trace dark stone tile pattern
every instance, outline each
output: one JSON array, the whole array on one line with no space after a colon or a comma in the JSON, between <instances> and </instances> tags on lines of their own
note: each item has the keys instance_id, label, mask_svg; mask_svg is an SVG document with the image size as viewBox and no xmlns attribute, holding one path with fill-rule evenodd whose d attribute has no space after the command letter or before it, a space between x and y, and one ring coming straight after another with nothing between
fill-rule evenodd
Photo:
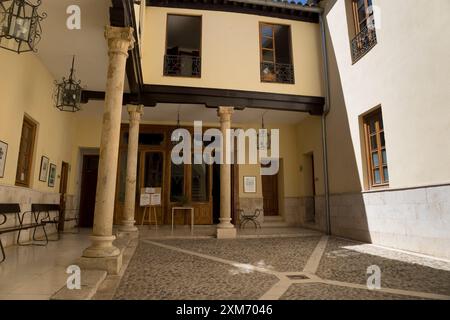
<instances>
[{"instance_id":1,"label":"dark stone tile pattern","mask_svg":"<svg viewBox=\"0 0 450 320\"><path fill-rule=\"evenodd\" d=\"M114 300L144 300L159 299L170 300L213 299L217 300L234 299L244 300L249 299L257 299L273 286L278 280L275 276L257 272L243 273L232 272L233 266L174 251L143 242L140 243L128 267L114 296Z\"/></svg>"},{"instance_id":2,"label":"dark stone tile pattern","mask_svg":"<svg viewBox=\"0 0 450 320\"><path fill-rule=\"evenodd\" d=\"M311 237L266 238L229 240L207 239L199 241L195 240L170 240L158 241L161 243L181 248L188 250L242 263L265 267L280 272L298 272L302 271L308 259L312 253L321 237L313 236Z\"/></svg>"},{"instance_id":3,"label":"dark stone tile pattern","mask_svg":"<svg viewBox=\"0 0 450 320\"><path fill-rule=\"evenodd\" d=\"M408 296L391 294L378 291L372 291L355 288L341 287L332 285L316 283L313 284L309 283L307 284L292 284L282 297L280 300L422 300L419 298Z\"/></svg>"},{"instance_id":4,"label":"dark stone tile pattern","mask_svg":"<svg viewBox=\"0 0 450 320\"><path fill-rule=\"evenodd\" d=\"M392 256L397 256L401 261L393 259L389 259L344 248L344 247L357 245L356 243L340 239L330 238L328 242L326 250L321 260L317 275L325 279L335 280L359 284L366 284L368 276L366 273L368 267L375 264L381 268L381 287L439 294L450 295L450 271L430 267L408 261L412 259L410 255L398 252L388 252ZM413 257L416 261L422 259L426 262L427 258L419 258Z\"/></svg>"}]
</instances>

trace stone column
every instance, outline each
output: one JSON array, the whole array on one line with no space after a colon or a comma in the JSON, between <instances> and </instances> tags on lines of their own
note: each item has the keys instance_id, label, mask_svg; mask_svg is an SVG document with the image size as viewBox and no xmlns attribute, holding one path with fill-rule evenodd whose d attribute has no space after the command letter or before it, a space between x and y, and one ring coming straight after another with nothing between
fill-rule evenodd
<instances>
[{"instance_id":1,"label":"stone column","mask_svg":"<svg viewBox=\"0 0 450 320\"><path fill-rule=\"evenodd\" d=\"M119 144L125 73L126 61L128 56L128 52L134 45L133 28L123 28L106 26L105 37L108 43L109 59L106 87L105 104L103 118L101 138L99 167L93 230L91 238L92 244L83 252L82 267L106 270L110 273L118 273L121 266L121 251L112 244L115 239L113 233L113 219Z\"/></svg>"},{"instance_id":2,"label":"stone column","mask_svg":"<svg viewBox=\"0 0 450 320\"><path fill-rule=\"evenodd\" d=\"M125 196L125 202L122 222L118 232L125 233L136 233L138 230L135 225L135 219L136 187L138 158L139 132L139 126L141 118L143 114L143 106L129 105L127 108L129 115L129 131L128 142L127 165L126 177Z\"/></svg>"},{"instance_id":3,"label":"stone column","mask_svg":"<svg viewBox=\"0 0 450 320\"><path fill-rule=\"evenodd\" d=\"M227 134L227 129L231 129L231 118L234 108L232 107L218 107L218 115L220 118L221 129L223 140L223 151L222 158L223 162L220 166L220 219L219 217L220 222L217 226L217 238L236 238L236 230L234 226L231 222L231 164L226 162L227 146L227 142L230 138Z\"/></svg>"}]
</instances>

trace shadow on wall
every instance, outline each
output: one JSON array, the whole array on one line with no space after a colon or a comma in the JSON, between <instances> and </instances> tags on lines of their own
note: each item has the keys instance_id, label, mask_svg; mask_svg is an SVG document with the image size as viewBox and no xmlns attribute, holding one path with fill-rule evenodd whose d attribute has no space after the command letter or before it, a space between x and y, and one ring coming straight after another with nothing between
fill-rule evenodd
<instances>
[{"instance_id":1,"label":"shadow on wall","mask_svg":"<svg viewBox=\"0 0 450 320\"><path fill-rule=\"evenodd\" d=\"M362 191L354 147L351 135L349 121L339 70L332 40L328 29L327 36L329 75L331 98L331 109L326 119L327 131L329 184L330 190L331 230L334 235L367 242L372 242L369 230L368 221ZM316 219L315 228L326 231L326 212L324 196L315 196L315 205ZM334 6L335 0L327 8L327 12Z\"/></svg>"}]
</instances>

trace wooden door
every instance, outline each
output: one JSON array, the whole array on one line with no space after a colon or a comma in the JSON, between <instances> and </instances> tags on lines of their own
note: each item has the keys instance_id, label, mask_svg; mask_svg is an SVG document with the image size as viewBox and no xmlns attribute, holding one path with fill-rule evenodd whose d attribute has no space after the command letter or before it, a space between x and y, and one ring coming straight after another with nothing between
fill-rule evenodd
<instances>
[{"instance_id":1,"label":"wooden door","mask_svg":"<svg viewBox=\"0 0 450 320\"><path fill-rule=\"evenodd\" d=\"M82 180L81 184L80 205L80 222L79 220L80 227L91 228L93 225L95 206L95 202L97 182L98 171L99 155L86 155L83 157L83 161Z\"/></svg>"},{"instance_id":2,"label":"wooden door","mask_svg":"<svg viewBox=\"0 0 450 320\"><path fill-rule=\"evenodd\" d=\"M276 216L279 214L278 209L278 174L274 175L263 175L262 178L263 205L264 215L267 216Z\"/></svg>"},{"instance_id":3,"label":"wooden door","mask_svg":"<svg viewBox=\"0 0 450 320\"><path fill-rule=\"evenodd\" d=\"M65 216L66 202L67 184L68 182L69 164L65 162L62 162L61 172L60 185L60 191L59 189L60 195L60 218L58 226L58 230L60 231L64 231L64 224Z\"/></svg>"}]
</instances>

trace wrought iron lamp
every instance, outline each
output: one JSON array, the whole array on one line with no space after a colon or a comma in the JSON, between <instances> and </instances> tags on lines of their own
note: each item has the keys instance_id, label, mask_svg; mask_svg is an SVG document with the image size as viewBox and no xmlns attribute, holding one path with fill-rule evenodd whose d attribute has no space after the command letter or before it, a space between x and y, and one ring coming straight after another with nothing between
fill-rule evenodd
<instances>
[{"instance_id":1,"label":"wrought iron lamp","mask_svg":"<svg viewBox=\"0 0 450 320\"><path fill-rule=\"evenodd\" d=\"M64 76L61 82L55 82L56 86L55 101L56 106L60 111L75 112L81 110L81 96L82 92L81 81L74 79L74 69L75 57L73 57L71 70L68 80Z\"/></svg>"},{"instance_id":2,"label":"wrought iron lamp","mask_svg":"<svg viewBox=\"0 0 450 320\"><path fill-rule=\"evenodd\" d=\"M258 150L270 150L271 146L271 141L270 137L269 130L265 128L264 117L264 115L269 111L267 111L263 113L262 118L262 127L258 132Z\"/></svg>"},{"instance_id":3,"label":"wrought iron lamp","mask_svg":"<svg viewBox=\"0 0 450 320\"><path fill-rule=\"evenodd\" d=\"M39 14L38 9L41 4L41 0L0 0L0 47L12 51L19 53L37 51L36 46L41 41L42 29L40 23L48 15L45 13Z\"/></svg>"},{"instance_id":4,"label":"wrought iron lamp","mask_svg":"<svg viewBox=\"0 0 450 320\"><path fill-rule=\"evenodd\" d=\"M176 130L181 128L180 123L180 106L178 106L177 117L177 124L175 130L174 128L172 135ZM174 146L178 144L182 134L178 133L175 136L175 140L172 140L172 145L174 145Z\"/></svg>"}]
</instances>

